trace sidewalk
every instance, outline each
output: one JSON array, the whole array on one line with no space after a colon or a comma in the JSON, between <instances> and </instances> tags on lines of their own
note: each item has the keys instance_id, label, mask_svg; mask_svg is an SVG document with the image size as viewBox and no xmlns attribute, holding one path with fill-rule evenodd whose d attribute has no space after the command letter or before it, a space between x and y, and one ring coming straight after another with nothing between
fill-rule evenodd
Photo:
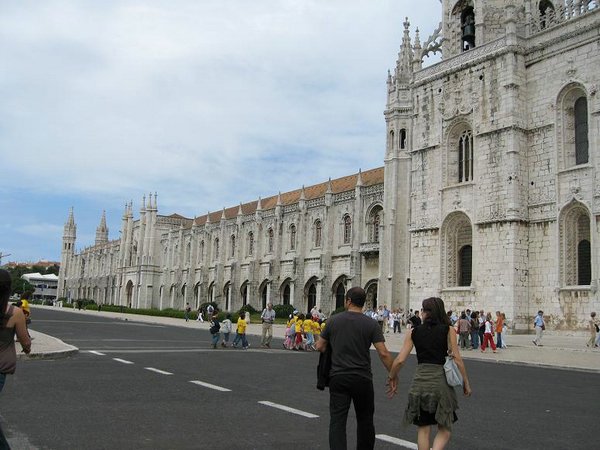
<instances>
[{"instance_id":1,"label":"sidewalk","mask_svg":"<svg viewBox=\"0 0 600 450\"><path fill-rule=\"evenodd\" d=\"M587 337L573 336L559 334L546 333L543 338L543 347L537 347L532 343L533 335L510 335L504 336L509 349L500 350L494 355L489 348L486 353L482 353L478 350L462 351L462 355L465 360L481 360L512 364L549 367L560 369L576 370L600 373L600 349L591 349L586 347ZM141 315L79 310L68 308L60 308L60 311L86 315L165 325L207 330L209 326L207 322L203 323L191 320L187 323L184 319ZM55 338L35 331L35 321L31 333L34 338L31 355L22 357L31 358L53 358L69 356L76 353L78 349ZM385 333L386 343L391 352L397 353L401 349L406 331L400 334ZM250 335L261 335L263 326L259 323L250 323L247 330ZM285 325L273 325L273 331L274 337L284 339ZM59 309L49 306L31 305L32 308Z\"/></svg>"}]
</instances>

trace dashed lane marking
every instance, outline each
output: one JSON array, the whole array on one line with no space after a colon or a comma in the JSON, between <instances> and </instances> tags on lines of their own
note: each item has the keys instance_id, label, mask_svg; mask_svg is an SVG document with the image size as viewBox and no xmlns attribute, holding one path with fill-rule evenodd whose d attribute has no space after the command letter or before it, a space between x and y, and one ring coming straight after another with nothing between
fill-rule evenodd
<instances>
[{"instance_id":1,"label":"dashed lane marking","mask_svg":"<svg viewBox=\"0 0 600 450\"><path fill-rule=\"evenodd\" d=\"M282 410L287 412L305 417L310 418L317 418L320 416L307 412L303 411L283 405L275 403L268 401L260 401L257 403L267 406Z\"/></svg>"},{"instance_id":2,"label":"dashed lane marking","mask_svg":"<svg viewBox=\"0 0 600 450\"><path fill-rule=\"evenodd\" d=\"M229 392L232 390L227 388L226 388L212 384L196 380L191 380L190 383L205 387L211 389L212 389L223 392Z\"/></svg>"},{"instance_id":3,"label":"dashed lane marking","mask_svg":"<svg viewBox=\"0 0 600 450\"><path fill-rule=\"evenodd\" d=\"M145 367L145 369L150 371L165 375L173 375L173 373L169 372L154 368L150 367Z\"/></svg>"},{"instance_id":4,"label":"dashed lane marking","mask_svg":"<svg viewBox=\"0 0 600 450\"><path fill-rule=\"evenodd\" d=\"M105 356L105 353L102 353L98 351L91 350L88 352L99 356Z\"/></svg>"},{"instance_id":5,"label":"dashed lane marking","mask_svg":"<svg viewBox=\"0 0 600 450\"><path fill-rule=\"evenodd\" d=\"M377 434L376 437L377 439L390 443L409 449L418 450L418 448L417 444L401 439L390 436L383 434Z\"/></svg>"},{"instance_id":6,"label":"dashed lane marking","mask_svg":"<svg viewBox=\"0 0 600 450\"><path fill-rule=\"evenodd\" d=\"M133 362L126 360L118 358L113 358L113 360L124 364L134 364Z\"/></svg>"}]
</instances>

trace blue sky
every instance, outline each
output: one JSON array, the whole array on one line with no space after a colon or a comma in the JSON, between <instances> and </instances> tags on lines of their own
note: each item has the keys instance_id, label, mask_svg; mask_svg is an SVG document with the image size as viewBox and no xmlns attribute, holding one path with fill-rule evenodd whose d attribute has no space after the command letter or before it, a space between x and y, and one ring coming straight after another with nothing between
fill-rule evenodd
<instances>
[{"instance_id":1,"label":"blue sky","mask_svg":"<svg viewBox=\"0 0 600 450\"><path fill-rule=\"evenodd\" d=\"M117 238L124 204L133 199L136 218L143 194L158 192L159 214L178 213L189 217L308 185L383 165L385 130L384 113L387 70L394 67L401 40L405 15L410 17L412 35L418 26L423 42L442 19L439 0L277 0L53 1L4 0L0 5L0 180L0 252L12 255L2 261L60 260L61 232L71 206L75 209L78 248L92 244L102 211L106 211L111 240Z\"/></svg>"}]
</instances>

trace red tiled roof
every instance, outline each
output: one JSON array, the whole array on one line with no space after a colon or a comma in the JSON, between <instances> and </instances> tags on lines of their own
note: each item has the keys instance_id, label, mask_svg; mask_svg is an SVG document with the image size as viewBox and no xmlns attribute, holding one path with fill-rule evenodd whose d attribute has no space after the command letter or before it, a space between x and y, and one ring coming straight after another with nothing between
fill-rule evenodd
<instances>
[{"instance_id":1,"label":"red tiled roof","mask_svg":"<svg viewBox=\"0 0 600 450\"><path fill-rule=\"evenodd\" d=\"M354 189L357 183L358 173L351 175L336 179L331 181L331 189L333 194L350 191ZM379 167L361 173L362 186L370 186L384 183L384 167ZM322 197L324 196L328 188L329 180L322 183L306 187L304 189L305 200L309 200ZM302 189L295 190L281 194L281 202L282 206L298 203L301 195ZM220 221L224 210L220 210L197 217L194 222L198 225L204 225L207 221L207 216L210 216L210 222L214 223ZM261 200L261 206L263 210L268 210L274 208L277 203L278 195L274 195ZM253 214L257 210L258 199L241 205L243 215ZM230 219L234 218L238 215L239 205L233 207L225 208L225 218Z\"/></svg>"}]
</instances>

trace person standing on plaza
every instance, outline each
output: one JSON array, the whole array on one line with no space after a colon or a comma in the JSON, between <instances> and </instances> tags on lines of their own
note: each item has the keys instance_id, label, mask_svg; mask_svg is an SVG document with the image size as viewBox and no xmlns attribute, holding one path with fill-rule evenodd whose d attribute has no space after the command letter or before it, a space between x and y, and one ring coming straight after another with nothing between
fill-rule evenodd
<instances>
[{"instance_id":1,"label":"person standing on plaza","mask_svg":"<svg viewBox=\"0 0 600 450\"><path fill-rule=\"evenodd\" d=\"M390 319L390 311L387 307L387 305L383 305L383 314L382 312L383 319L383 329L385 333L389 333L389 329L390 325L389 323Z\"/></svg>"},{"instance_id":2,"label":"person standing on plaza","mask_svg":"<svg viewBox=\"0 0 600 450\"><path fill-rule=\"evenodd\" d=\"M424 300L422 304L422 312L423 324L415 328L406 336L402 349L394 361L388 375L388 395L391 399L397 393L398 374L415 346L418 365L409 392L409 397L403 420L405 424L415 424L418 428L418 450L439 450L445 448L451 436L452 425L457 419L456 412L458 405L455 389L447 384L444 368L445 358L451 353L463 378L463 394L467 397L471 395L471 389L465 366L457 345L456 332L450 323L449 317L444 310L444 304L441 299L432 297ZM431 448L430 438L431 428L437 424L437 432Z\"/></svg>"},{"instance_id":3,"label":"person standing on plaza","mask_svg":"<svg viewBox=\"0 0 600 450\"><path fill-rule=\"evenodd\" d=\"M196 320L201 322L202 323L204 322L203 315L203 310L201 305L198 309L197 314L197 318Z\"/></svg>"},{"instance_id":4,"label":"person standing on plaza","mask_svg":"<svg viewBox=\"0 0 600 450\"><path fill-rule=\"evenodd\" d=\"M475 350L479 347L479 318L478 320L479 312L474 310L471 314L471 341L472 349Z\"/></svg>"},{"instance_id":5,"label":"person standing on plaza","mask_svg":"<svg viewBox=\"0 0 600 450\"><path fill-rule=\"evenodd\" d=\"M496 338L496 346L501 349L503 348L502 331L503 333L504 321L503 316L500 311L496 311L496 320L495 324Z\"/></svg>"},{"instance_id":6,"label":"person standing on plaza","mask_svg":"<svg viewBox=\"0 0 600 450\"><path fill-rule=\"evenodd\" d=\"M16 367L17 358L15 346L15 334L25 354L29 354L31 350L31 341L26 328L26 318L22 310L10 304L9 300L11 292L12 281L8 271L0 269L0 392L3 388L8 374L14 374ZM10 448L0 428L0 448Z\"/></svg>"},{"instance_id":7,"label":"person standing on plaza","mask_svg":"<svg viewBox=\"0 0 600 450\"><path fill-rule=\"evenodd\" d=\"M460 346L461 349L465 349L469 348L469 336L471 327L470 322L465 312L462 312L459 320L458 321L458 330Z\"/></svg>"},{"instance_id":8,"label":"person standing on plaza","mask_svg":"<svg viewBox=\"0 0 600 450\"><path fill-rule=\"evenodd\" d=\"M330 415L329 440L330 450L347 449L346 429L347 417L351 402L353 401L357 423L357 448L363 450L373 449L375 441L375 431L373 419L374 411L374 395L371 366L370 347L374 345L381 361L388 371L391 369L393 358L386 346L384 336L378 323L362 314L362 310L366 299L366 292L361 287L352 287L346 294L344 312L331 316L317 343L317 350L324 353L329 346L331 353L331 365L329 386L330 394Z\"/></svg>"},{"instance_id":9,"label":"person standing on plaza","mask_svg":"<svg viewBox=\"0 0 600 450\"><path fill-rule=\"evenodd\" d=\"M483 344L484 339L485 329L486 315L483 309L479 312L478 318L479 326L478 328L479 340L480 345Z\"/></svg>"},{"instance_id":10,"label":"person standing on plaza","mask_svg":"<svg viewBox=\"0 0 600 450\"><path fill-rule=\"evenodd\" d=\"M184 311L184 317L186 322L190 321L189 320L190 315L191 311L191 307L190 306L187 302Z\"/></svg>"},{"instance_id":11,"label":"person standing on plaza","mask_svg":"<svg viewBox=\"0 0 600 450\"><path fill-rule=\"evenodd\" d=\"M545 323L542 310L540 310L534 319L534 326L536 333L536 338L532 342L537 346L543 346L541 343L543 335L543 331L545 330Z\"/></svg>"},{"instance_id":12,"label":"person standing on plaza","mask_svg":"<svg viewBox=\"0 0 600 450\"><path fill-rule=\"evenodd\" d=\"M263 347L270 348L270 344L272 339L273 333L273 324L276 314L273 308L271 303L268 303L266 308L262 311L261 315L262 325L262 335L261 346Z\"/></svg>"},{"instance_id":13,"label":"person standing on plaza","mask_svg":"<svg viewBox=\"0 0 600 450\"><path fill-rule=\"evenodd\" d=\"M206 317L209 322L211 318L214 313L214 308L212 304L210 303L209 303L206 308L207 315Z\"/></svg>"},{"instance_id":14,"label":"person standing on plaza","mask_svg":"<svg viewBox=\"0 0 600 450\"><path fill-rule=\"evenodd\" d=\"M484 338L481 347L481 352L485 352L488 345L491 346L493 353L497 353L497 348L493 338L493 334L494 326L492 319L491 313L487 313L485 322L484 323L485 327L484 334Z\"/></svg>"},{"instance_id":15,"label":"person standing on plaza","mask_svg":"<svg viewBox=\"0 0 600 450\"><path fill-rule=\"evenodd\" d=\"M412 329L416 328L417 326L421 325L422 321L419 314L419 311L415 311L408 321L410 324Z\"/></svg>"},{"instance_id":16,"label":"person standing on plaza","mask_svg":"<svg viewBox=\"0 0 600 450\"><path fill-rule=\"evenodd\" d=\"M596 346L596 335L598 330L597 329L598 326L596 322L596 312L591 312L590 315L589 325L590 337L587 343L587 346L592 348Z\"/></svg>"}]
</instances>

